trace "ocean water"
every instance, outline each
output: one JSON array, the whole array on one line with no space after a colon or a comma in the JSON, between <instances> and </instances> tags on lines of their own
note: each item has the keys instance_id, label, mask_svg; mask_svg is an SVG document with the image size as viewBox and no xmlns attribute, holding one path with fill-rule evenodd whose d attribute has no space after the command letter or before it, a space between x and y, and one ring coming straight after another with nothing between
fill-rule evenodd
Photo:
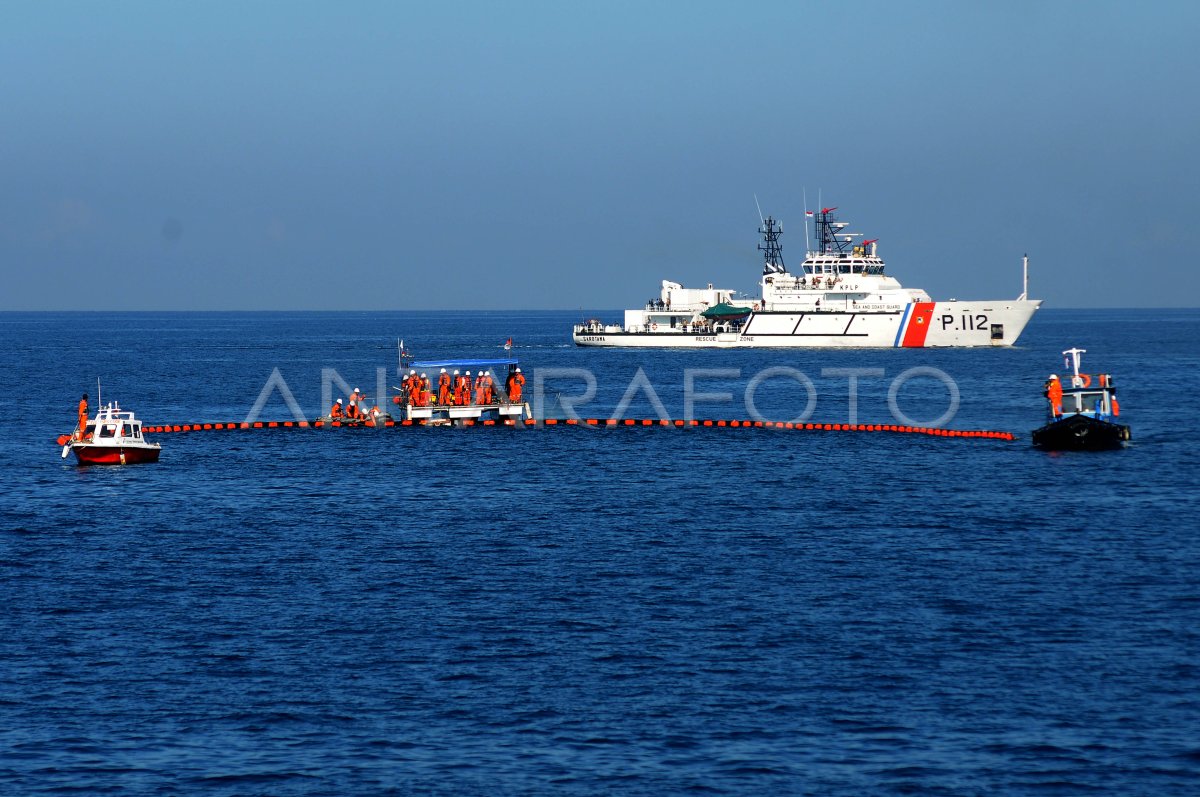
<instances>
[{"instance_id":1,"label":"ocean water","mask_svg":"<svg viewBox=\"0 0 1200 797\"><path fill-rule=\"evenodd\" d=\"M1197 794L1200 790L1200 459L1186 410L1200 396L1200 311L1046 311L1039 312L1016 348L1006 350L768 351L607 351L570 346L571 313L0 314L4 395L10 397L0 538L0 794L825 794ZM159 465L85 469L60 458L54 437L71 429L79 393L102 391L150 423L244 420L275 368L308 418L323 410L322 371L336 397L345 385L376 393L377 368L394 369L398 336L417 357L496 357L510 335L533 392L540 379L545 413L560 416L595 376L596 397L578 407L581 417L609 417L633 385L625 417L684 417L688 372L703 396L694 398L694 418L747 418L746 387L758 412L775 421L802 416L813 384L812 421L846 423L851 412L848 379L827 369L864 369L854 410L860 421L894 422L887 400L920 425L953 411L948 427L1016 431L1018 441L735 428L263 430L163 435ZM1134 443L1119 452L1057 454L1032 450L1027 433L1042 423L1041 384L1072 344L1085 348L1084 370L1113 372ZM266 398L262 419L293 418L278 390ZM938 369L905 380L911 367Z\"/></svg>"}]
</instances>

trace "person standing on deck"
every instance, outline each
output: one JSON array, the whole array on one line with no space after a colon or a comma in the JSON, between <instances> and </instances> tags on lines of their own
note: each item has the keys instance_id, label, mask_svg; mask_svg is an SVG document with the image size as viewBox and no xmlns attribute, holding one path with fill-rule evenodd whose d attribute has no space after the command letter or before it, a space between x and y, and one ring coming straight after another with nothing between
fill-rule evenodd
<instances>
[{"instance_id":1,"label":"person standing on deck","mask_svg":"<svg viewBox=\"0 0 1200 797\"><path fill-rule=\"evenodd\" d=\"M78 405L78 428L76 434L76 439L82 440L85 436L87 427L89 407L88 406L88 394L84 393Z\"/></svg>"},{"instance_id":2,"label":"person standing on deck","mask_svg":"<svg viewBox=\"0 0 1200 797\"><path fill-rule=\"evenodd\" d=\"M430 381L426 374L421 373L418 385L419 395L419 406L429 406L431 393L430 388Z\"/></svg>"},{"instance_id":3,"label":"person standing on deck","mask_svg":"<svg viewBox=\"0 0 1200 797\"><path fill-rule=\"evenodd\" d=\"M494 384L492 381L492 371L484 371L484 404L489 406L494 398Z\"/></svg>"},{"instance_id":4,"label":"person standing on deck","mask_svg":"<svg viewBox=\"0 0 1200 797\"><path fill-rule=\"evenodd\" d=\"M510 403L517 404L521 403L521 397L525 379L518 366L508 377L506 389Z\"/></svg>"},{"instance_id":5,"label":"person standing on deck","mask_svg":"<svg viewBox=\"0 0 1200 797\"><path fill-rule=\"evenodd\" d=\"M1063 391L1061 383L1057 375L1051 374L1046 383L1044 396L1049 400L1053 416L1058 419L1062 414L1062 403Z\"/></svg>"},{"instance_id":6,"label":"person standing on deck","mask_svg":"<svg viewBox=\"0 0 1200 797\"><path fill-rule=\"evenodd\" d=\"M446 369L442 367L438 380L438 404L444 406L451 404L451 378Z\"/></svg>"},{"instance_id":7,"label":"person standing on deck","mask_svg":"<svg viewBox=\"0 0 1200 797\"><path fill-rule=\"evenodd\" d=\"M330 409L330 418L337 419L344 417L343 412L343 400L339 397Z\"/></svg>"}]
</instances>

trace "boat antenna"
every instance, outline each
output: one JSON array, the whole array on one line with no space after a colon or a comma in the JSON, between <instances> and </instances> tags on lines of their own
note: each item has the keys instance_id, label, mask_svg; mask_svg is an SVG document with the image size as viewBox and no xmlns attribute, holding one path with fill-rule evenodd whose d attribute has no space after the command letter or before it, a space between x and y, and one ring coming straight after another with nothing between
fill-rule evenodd
<instances>
[{"instance_id":1,"label":"boat antenna","mask_svg":"<svg viewBox=\"0 0 1200 797\"><path fill-rule=\"evenodd\" d=\"M805 244L805 249L806 253L811 252L809 240L809 233L807 225L808 211L807 205L806 188L802 188L803 201L804 203L805 219L804 228L806 241Z\"/></svg>"},{"instance_id":2,"label":"boat antenna","mask_svg":"<svg viewBox=\"0 0 1200 797\"><path fill-rule=\"evenodd\" d=\"M767 217L763 222L759 230L764 240L757 248L764 253L764 274L781 273L787 271L782 256L782 247L779 242L779 238L783 231L782 225L777 223L773 217Z\"/></svg>"},{"instance_id":3,"label":"boat antenna","mask_svg":"<svg viewBox=\"0 0 1200 797\"><path fill-rule=\"evenodd\" d=\"M756 193L754 195L756 206L760 220L760 224L766 224L762 214L761 207L758 200Z\"/></svg>"},{"instance_id":4,"label":"boat antenna","mask_svg":"<svg viewBox=\"0 0 1200 797\"><path fill-rule=\"evenodd\" d=\"M97 406L98 408L102 407L101 386L101 381L99 377L97 377Z\"/></svg>"},{"instance_id":5,"label":"boat antenna","mask_svg":"<svg viewBox=\"0 0 1200 797\"><path fill-rule=\"evenodd\" d=\"M1023 257L1023 291L1019 298L1020 301L1025 301L1028 297L1028 257L1027 253Z\"/></svg>"}]
</instances>

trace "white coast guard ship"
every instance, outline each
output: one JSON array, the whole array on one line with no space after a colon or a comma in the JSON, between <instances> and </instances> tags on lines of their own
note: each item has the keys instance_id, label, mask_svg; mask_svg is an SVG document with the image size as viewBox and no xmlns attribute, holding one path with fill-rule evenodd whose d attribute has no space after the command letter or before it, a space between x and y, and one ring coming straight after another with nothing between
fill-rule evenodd
<instances>
[{"instance_id":1,"label":"white coast guard ship","mask_svg":"<svg viewBox=\"0 0 1200 797\"><path fill-rule=\"evenodd\" d=\"M814 221L816 249L808 252L798 275L787 271L779 241L783 226L768 216L759 231L763 238L764 265L760 299L737 298L735 291L715 288L690 289L664 279L660 296L641 309L625 310L624 325L607 324L595 319L573 326L573 340L580 346L647 347L965 347L1012 346L1042 301L1028 299L1028 262L1025 258L1025 291L1015 300L933 301L924 290L905 288L885 271L884 261L877 255L877 240L856 241L862 234L843 232L848 223L835 220L835 206L807 213Z\"/></svg>"}]
</instances>

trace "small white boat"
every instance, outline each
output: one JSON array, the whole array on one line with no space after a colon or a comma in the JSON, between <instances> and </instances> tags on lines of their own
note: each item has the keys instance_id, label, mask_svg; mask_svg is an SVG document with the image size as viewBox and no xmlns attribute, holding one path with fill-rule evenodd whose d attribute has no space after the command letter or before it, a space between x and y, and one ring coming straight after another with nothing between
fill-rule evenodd
<instances>
[{"instance_id":1,"label":"small white boat","mask_svg":"<svg viewBox=\"0 0 1200 797\"><path fill-rule=\"evenodd\" d=\"M142 422L136 418L133 412L122 410L115 401L100 407L94 419L89 419L84 429L76 431L75 435L64 435L58 439L63 443L62 458L66 458L73 451L80 464L124 465L157 462L161 451L160 444L147 442L142 434Z\"/></svg>"}]
</instances>

